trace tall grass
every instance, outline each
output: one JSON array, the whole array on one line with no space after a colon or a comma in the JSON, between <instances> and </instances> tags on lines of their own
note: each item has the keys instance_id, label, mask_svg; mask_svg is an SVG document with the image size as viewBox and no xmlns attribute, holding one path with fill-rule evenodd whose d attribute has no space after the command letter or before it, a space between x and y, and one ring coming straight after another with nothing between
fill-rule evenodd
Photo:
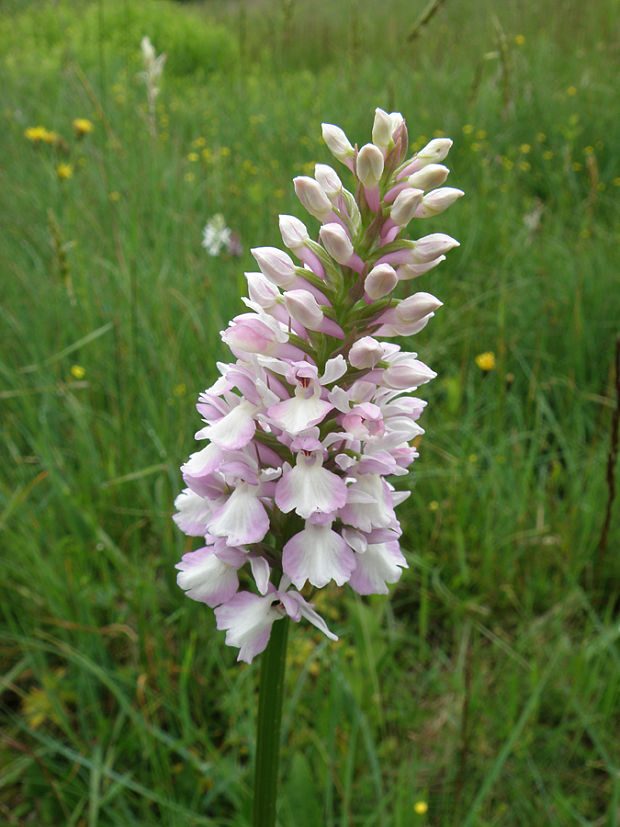
<instances>
[{"instance_id":1,"label":"tall grass","mask_svg":"<svg viewBox=\"0 0 620 827\"><path fill-rule=\"evenodd\" d=\"M256 669L235 664L208 612L184 598L174 583L174 565L187 545L171 523L172 502L181 485L178 467L192 449L195 396L213 381L224 349L217 333L239 309L252 246L278 243L277 214L301 214L289 179L331 159L319 139L321 121L340 123L354 141L366 142L375 105L404 113L415 147L438 132L454 136L451 182L468 193L441 221L424 225L459 238L463 246L431 277L418 282L446 303L431 325L409 343L440 375L424 394L430 401L410 498L400 509L410 567L390 599L360 600L329 591L322 607L342 639L334 647L303 628L293 628L284 727L282 826L617 824L619 813L617 598L619 529L616 508L605 555L597 555L608 491L605 472L614 399L613 352L620 316L616 247L619 185L614 0L577 14L578 4L444 3L415 40L406 38L424 4L357 2L321 5L297 2L150 4L138 30L134 4L101 0L86 11L67 1L18 4L0 25L3 99L0 393L4 458L0 480L3 735L0 747L0 819L9 824L245 825L249 823ZM239 55L234 64L168 62L158 104L156 137L151 135L139 62L139 38L149 33L158 52L181 49L186 31L220 55ZM202 225L217 211L240 236L243 255L209 258L200 245ZM56 145L30 145L23 130L39 123L63 136ZM89 117L96 129L80 141L71 134L74 117ZM482 351L494 351L497 367L485 374L474 361ZM60 181L55 168L71 163L74 176Z\"/></svg>"}]
</instances>

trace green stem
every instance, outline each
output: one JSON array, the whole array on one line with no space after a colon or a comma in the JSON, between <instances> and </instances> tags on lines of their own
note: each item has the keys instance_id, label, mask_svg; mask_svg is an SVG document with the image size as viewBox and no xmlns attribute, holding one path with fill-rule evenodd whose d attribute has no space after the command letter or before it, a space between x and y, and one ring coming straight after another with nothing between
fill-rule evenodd
<instances>
[{"instance_id":1,"label":"green stem","mask_svg":"<svg viewBox=\"0 0 620 827\"><path fill-rule=\"evenodd\" d=\"M275 827L280 737L289 617L285 618L273 624L269 643L262 656L258 709L254 794L253 827Z\"/></svg>"}]
</instances>

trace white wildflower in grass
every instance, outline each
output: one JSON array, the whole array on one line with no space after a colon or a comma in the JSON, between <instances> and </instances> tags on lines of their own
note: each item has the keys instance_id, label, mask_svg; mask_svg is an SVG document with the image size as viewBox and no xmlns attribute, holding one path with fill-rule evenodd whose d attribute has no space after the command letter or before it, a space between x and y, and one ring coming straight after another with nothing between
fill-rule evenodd
<instances>
[{"instance_id":1,"label":"white wildflower in grass","mask_svg":"<svg viewBox=\"0 0 620 827\"><path fill-rule=\"evenodd\" d=\"M176 501L176 522L187 535L203 537L205 546L182 557L178 582L190 597L214 608L218 628L226 632L226 643L239 649L239 659L249 662L267 647L273 624L284 618L309 620L329 637L335 637L299 591L305 587L348 586L360 594L384 594L408 565L398 543L402 531L394 509L409 493L397 485L418 455L414 442L423 431L417 423L426 403L411 395L436 374L392 339L417 334L442 304L426 291L407 295L407 282L438 265L458 242L441 232L407 239L407 225L443 211L463 194L459 189L440 188L448 169L441 164L451 145L450 139L436 139L410 158L404 117L377 109L371 142L354 148L340 128L324 123L323 134L330 151L353 173L353 187L345 189L334 169L318 164L316 178L301 176L293 180L301 204L322 223L315 242L301 221L288 215L279 217L282 237L291 254L270 246L252 249L259 272L247 273L249 296L245 312L233 319L221 336L232 352L233 362L217 364L221 377L200 396L197 407L205 425L195 436L206 443L182 468L186 488ZM230 243L232 233L219 213L206 224L202 244L211 256ZM237 571L248 568L255 590L240 585Z\"/></svg>"},{"instance_id":2,"label":"white wildflower in grass","mask_svg":"<svg viewBox=\"0 0 620 827\"><path fill-rule=\"evenodd\" d=\"M152 133L156 134L156 125L155 104L156 98L159 93L159 82L162 74L166 56L164 53L158 56L148 36L144 36L141 41L141 48L144 70L140 75L146 86L147 98L149 113L150 128Z\"/></svg>"},{"instance_id":3,"label":"white wildflower in grass","mask_svg":"<svg viewBox=\"0 0 620 827\"><path fill-rule=\"evenodd\" d=\"M215 257L219 255L223 248L229 251L233 241L233 233L226 225L223 214L217 213L209 219L203 230L202 246L204 247L208 254Z\"/></svg>"}]
</instances>

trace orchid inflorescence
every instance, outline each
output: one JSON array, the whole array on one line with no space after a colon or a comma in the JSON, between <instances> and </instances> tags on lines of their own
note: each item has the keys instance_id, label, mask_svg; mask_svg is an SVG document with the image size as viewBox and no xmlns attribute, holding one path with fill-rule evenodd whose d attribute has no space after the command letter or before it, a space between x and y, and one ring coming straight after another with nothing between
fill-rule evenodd
<instances>
[{"instance_id":1,"label":"orchid inflorescence","mask_svg":"<svg viewBox=\"0 0 620 827\"><path fill-rule=\"evenodd\" d=\"M355 194L347 190L332 167L317 163L314 177L295 177L294 188L303 207L322 224L316 242L300 219L282 214L279 224L283 242L299 263L283 250L268 246L251 250L260 272L246 273L249 297L242 299L249 311L234 318L221 336L237 361L217 364L221 377L199 397L197 407L205 424L195 438L209 441L181 467L186 488L176 499L176 522L187 535L205 537L205 546L182 556L177 582L190 598L214 607L218 629L226 630L226 643L239 648L238 660L249 661L266 648L274 622L287 616L296 622L304 617L332 639L337 639L301 592L306 586L347 585L360 594L386 593L408 565L399 545L401 530L394 509L410 492L397 490L388 478L406 475L418 453L412 442L423 432L417 421L426 403L409 394L437 375L412 353L381 339L413 335L423 328L442 302L424 291L399 300L394 294L399 285L432 270L458 242L446 234L434 233L412 241L404 237L410 220L439 214L464 193L442 185L449 172L442 162L453 142L439 137L409 158L406 124L401 114L376 109L371 142L357 149L338 126L323 123L323 137L331 153L354 174ZM239 588L239 570L248 564L255 591Z\"/></svg>"}]
</instances>

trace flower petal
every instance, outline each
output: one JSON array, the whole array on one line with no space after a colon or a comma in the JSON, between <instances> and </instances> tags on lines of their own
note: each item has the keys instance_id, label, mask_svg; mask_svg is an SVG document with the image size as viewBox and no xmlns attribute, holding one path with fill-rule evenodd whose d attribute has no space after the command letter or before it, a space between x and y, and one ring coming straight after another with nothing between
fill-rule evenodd
<instances>
[{"instance_id":1,"label":"flower petal","mask_svg":"<svg viewBox=\"0 0 620 827\"><path fill-rule=\"evenodd\" d=\"M283 615L272 606L274 599L273 593L264 596L260 596L247 592L239 592L228 601L215 609L216 625L219 630L227 630L225 644L239 648L238 660L250 663L254 656L265 650L269 639L272 625L275 620L281 619Z\"/></svg>"},{"instance_id":2,"label":"flower petal","mask_svg":"<svg viewBox=\"0 0 620 827\"><path fill-rule=\"evenodd\" d=\"M305 398L296 394L294 397L287 399L272 406L267 410L267 414L274 423L290 434L294 435L309 427L320 423L334 406L330 402L324 401L317 395Z\"/></svg>"},{"instance_id":3,"label":"flower petal","mask_svg":"<svg viewBox=\"0 0 620 827\"><path fill-rule=\"evenodd\" d=\"M186 553L176 567L179 571L177 578L177 584L185 591L187 596L194 600L203 602L212 607L230 600L237 590L238 586L237 568L219 559L214 552L214 548L210 546L199 549L193 552Z\"/></svg>"},{"instance_id":4,"label":"flower petal","mask_svg":"<svg viewBox=\"0 0 620 827\"><path fill-rule=\"evenodd\" d=\"M355 565L355 556L340 535L327 526L317 525L307 522L305 528L290 539L284 546L282 560L283 569L297 588L301 589L307 580L320 589L333 579L339 587L348 580Z\"/></svg>"},{"instance_id":5,"label":"flower petal","mask_svg":"<svg viewBox=\"0 0 620 827\"><path fill-rule=\"evenodd\" d=\"M345 505L347 497L347 488L343 480L335 474L322 467L319 457L315 455L314 463L299 460L296 466L284 474L276 485L275 494L275 501L278 507L285 513L295 510L302 518L306 519L316 512L330 513Z\"/></svg>"},{"instance_id":6,"label":"flower petal","mask_svg":"<svg viewBox=\"0 0 620 827\"><path fill-rule=\"evenodd\" d=\"M236 546L259 542L263 539L269 527L269 518L265 509L258 496L259 487L240 482L229 498L215 513L209 523L208 530L211 535L226 538L227 545Z\"/></svg>"},{"instance_id":7,"label":"flower petal","mask_svg":"<svg viewBox=\"0 0 620 827\"><path fill-rule=\"evenodd\" d=\"M242 400L239 404L232 408L230 412L213 424L202 429L202 437L210 439L212 443L224 449L233 450L242 448L249 443L254 435L256 426L253 418L257 408L246 400Z\"/></svg>"},{"instance_id":8,"label":"flower petal","mask_svg":"<svg viewBox=\"0 0 620 827\"><path fill-rule=\"evenodd\" d=\"M175 507L179 510L173 517L175 522L184 533L190 536L204 536L207 532L207 526L212 516L214 509L214 503L200 496L188 488L178 495L175 501Z\"/></svg>"},{"instance_id":9,"label":"flower petal","mask_svg":"<svg viewBox=\"0 0 620 827\"><path fill-rule=\"evenodd\" d=\"M388 594L387 583L393 583L398 581L402 573L402 568L408 568L407 563L400 550L398 541L391 541L374 544L369 544L363 553L356 555L356 567L349 580L349 585L360 594Z\"/></svg>"}]
</instances>

